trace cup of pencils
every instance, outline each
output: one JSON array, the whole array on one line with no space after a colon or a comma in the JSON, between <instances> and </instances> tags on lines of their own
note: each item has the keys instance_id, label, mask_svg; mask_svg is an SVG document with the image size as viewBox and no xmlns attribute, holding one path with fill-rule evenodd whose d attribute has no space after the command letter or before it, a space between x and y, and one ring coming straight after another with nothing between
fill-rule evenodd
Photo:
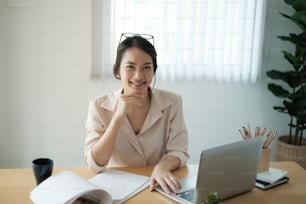
<instances>
[{"instance_id":1,"label":"cup of pencils","mask_svg":"<svg viewBox=\"0 0 306 204\"><path fill-rule=\"evenodd\" d=\"M277 135L278 133L275 131L270 130L268 134L266 134L266 127L265 127L261 129L258 125L255 129L253 134L249 125L247 127L243 126L242 129L243 130L239 129L239 131L241 135L244 140L251 139L255 137L265 137L263 144L261 157L259 163L258 172L260 172L269 171L270 159L271 150L269 146L270 144Z\"/></svg>"}]
</instances>

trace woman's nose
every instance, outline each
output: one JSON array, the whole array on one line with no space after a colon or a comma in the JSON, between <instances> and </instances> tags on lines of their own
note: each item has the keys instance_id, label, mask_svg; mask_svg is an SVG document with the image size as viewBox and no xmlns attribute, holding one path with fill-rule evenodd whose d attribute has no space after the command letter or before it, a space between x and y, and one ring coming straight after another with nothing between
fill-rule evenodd
<instances>
[{"instance_id":1,"label":"woman's nose","mask_svg":"<svg viewBox=\"0 0 306 204\"><path fill-rule=\"evenodd\" d=\"M136 70L134 74L134 77L137 79L142 79L143 78L143 74L141 70Z\"/></svg>"}]
</instances>

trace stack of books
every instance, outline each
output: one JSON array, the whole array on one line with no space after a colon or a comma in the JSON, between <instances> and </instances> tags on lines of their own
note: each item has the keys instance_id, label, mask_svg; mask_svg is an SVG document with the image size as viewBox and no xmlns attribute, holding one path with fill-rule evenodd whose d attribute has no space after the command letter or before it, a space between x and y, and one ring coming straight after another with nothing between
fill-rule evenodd
<instances>
[{"instance_id":1,"label":"stack of books","mask_svg":"<svg viewBox=\"0 0 306 204\"><path fill-rule=\"evenodd\" d=\"M255 186L259 188L264 190L269 189L276 186L286 183L289 181L288 172L284 170L279 169L270 167L268 171L258 173L257 176Z\"/></svg>"}]
</instances>

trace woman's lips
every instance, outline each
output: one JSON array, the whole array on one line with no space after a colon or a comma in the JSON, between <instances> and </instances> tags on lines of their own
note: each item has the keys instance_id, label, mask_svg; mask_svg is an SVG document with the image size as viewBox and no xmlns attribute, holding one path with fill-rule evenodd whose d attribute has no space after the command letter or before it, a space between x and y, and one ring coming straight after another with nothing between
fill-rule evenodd
<instances>
[{"instance_id":1,"label":"woman's lips","mask_svg":"<svg viewBox=\"0 0 306 204\"><path fill-rule=\"evenodd\" d=\"M145 82L130 82L133 86L138 87L143 87L145 84Z\"/></svg>"}]
</instances>

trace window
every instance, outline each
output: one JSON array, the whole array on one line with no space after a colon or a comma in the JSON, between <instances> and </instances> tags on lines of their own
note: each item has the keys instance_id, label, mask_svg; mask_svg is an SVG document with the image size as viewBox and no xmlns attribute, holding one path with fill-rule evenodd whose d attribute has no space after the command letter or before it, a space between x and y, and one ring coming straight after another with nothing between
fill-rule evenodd
<instances>
[{"instance_id":1,"label":"window","mask_svg":"<svg viewBox=\"0 0 306 204\"><path fill-rule=\"evenodd\" d=\"M262 0L145 0L94 0L94 56L93 77L103 77L111 74L115 56L115 52L121 33L127 32L132 33L148 33L154 36L158 57L157 78L171 80L200 80L205 79L209 80L243 82L256 82L260 75L262 43L266 1Z\"/></svg>"}]
</instances>

